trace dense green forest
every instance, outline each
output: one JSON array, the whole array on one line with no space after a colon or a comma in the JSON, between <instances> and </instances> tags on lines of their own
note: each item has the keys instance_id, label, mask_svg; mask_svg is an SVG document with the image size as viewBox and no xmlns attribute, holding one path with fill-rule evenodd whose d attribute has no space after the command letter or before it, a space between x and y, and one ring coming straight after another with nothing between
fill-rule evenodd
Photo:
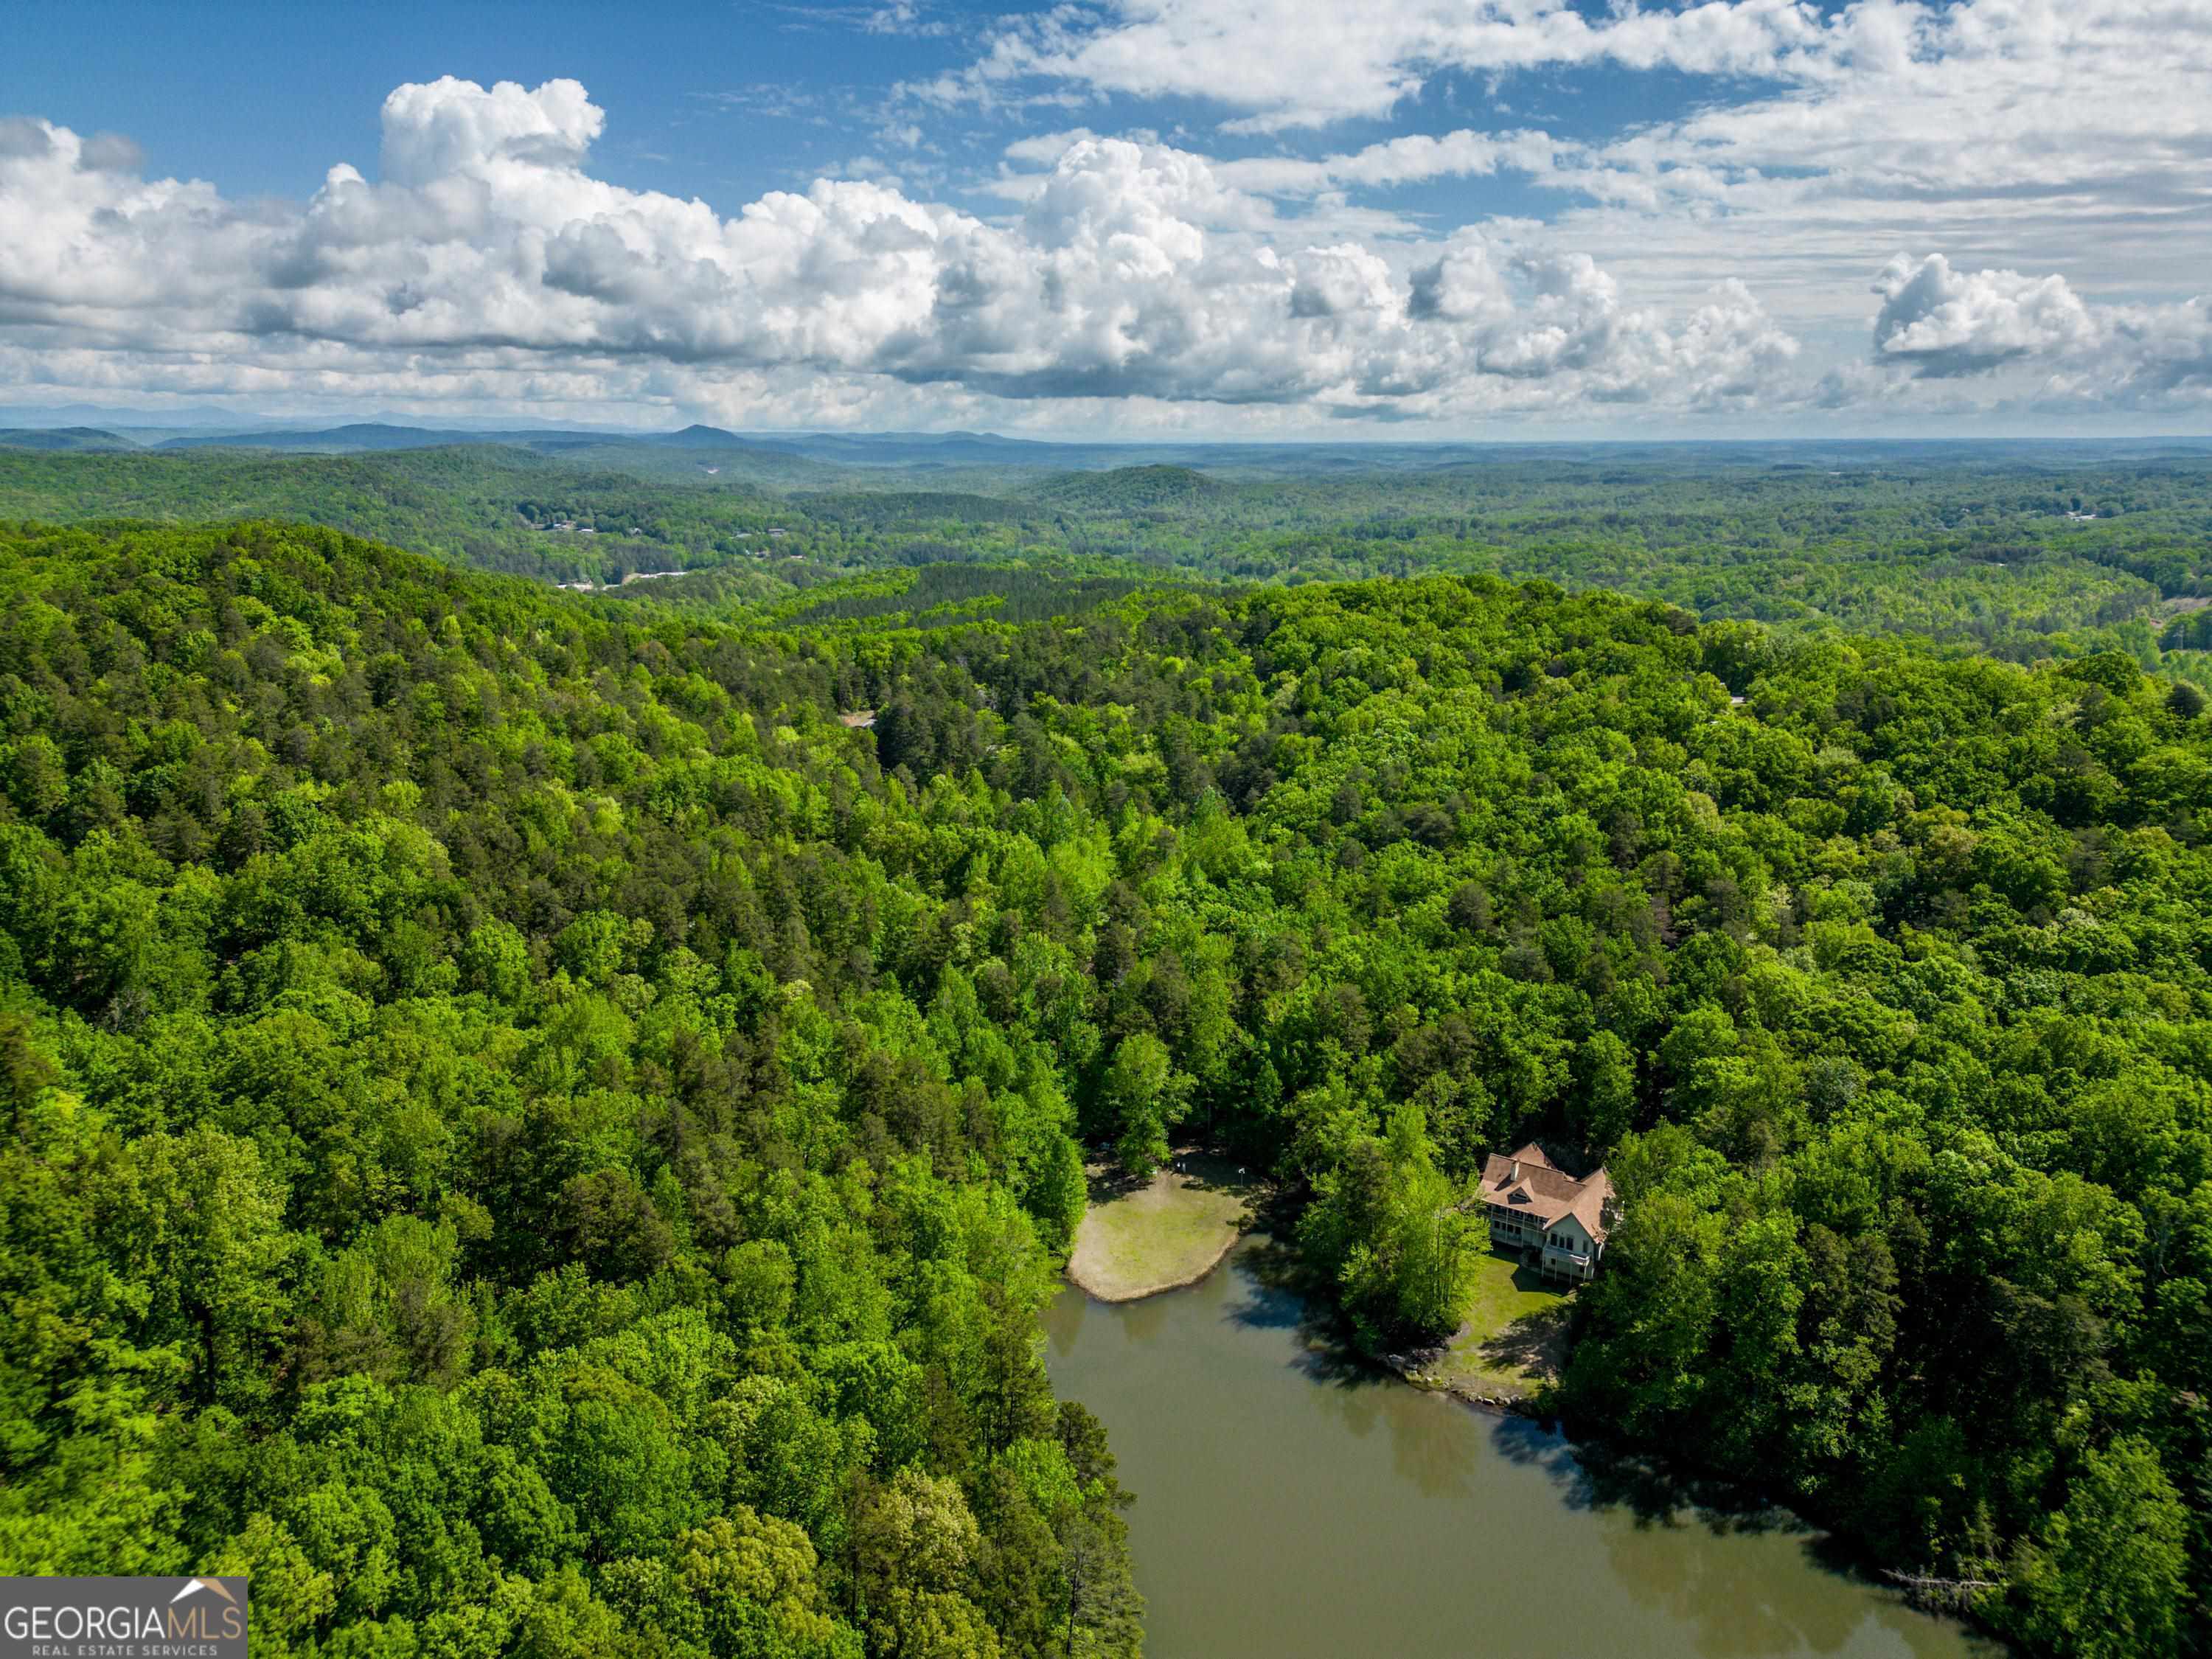
<instances>
[{"instance_id":1,"label":"dense green forest","mask_svg":"<svg viewBox=\"0 0 2212 1659\"><path fill-rule=\"evenodd\" d=\"M1048 591L1035 570L962 579L897 526L840 503L842 581L773 594L572 596L295 525L21 526L0 537L0 1079L16 1131L0 1158L0 1565L11 1571L252 1570L258 1643L272 1654L1126 1654L1139 1634L1113 1461L1094 1422L1046 1386L1036 1317L1083 1200L1083 1144L1142 1169L1187 1136L1239 1150L1304 1200L1298 1241L1358 1339L1376 1346L1449 1328L1468 1236L1455 1209L1485 1153L1534 1137L1612 1168L1625 1206L1556 1405L1577 1425L1773 1492L1832 1526L1873 1564L1960 1582L1979 1619L2035 1651L2105 1656L2205 1651L2212 1546L2212 721L2195 686L2145 673L2153 602L2031 663L2015 616L1978 653L1847 629L1725 620L1766 566L1709 511L1593 531L1587 499L1560 545L1672 560L1638 598L1559 556L1556 584L1468 571L1347 584L1139 586L1138 574L1222 579L1240 485L1150 476L1129 546L1055 532L1079 586ZM2111 526L2059 517L1996 561L1989 584L2095 570L2112 592L2185 599L2202 584L2202 499L2172 481L2113 497ZM1832 482L1739 497L1765 536L1836 495ZM1152 556L1207 514L1207 560Z\"/></svg>"},{"instance_id":2,"label":"dense green forest","mask_svg":"<svg viewBox=\"0 0 2212 1659\"><path fill-rule=\"evenodd\" d=\"M645 632L593 605L304 529L9 535L1 551L0 1075L12 1121L0 1206L0 1561L8 1571L250 1571L257 1654L1101 1655L1133 1651L1138 1637L1112 1462L1094 1421L1049 1395L1035 1320L1084 1190L1057 1063L1036 1038L988 1026L952 968L903 983L957 927L937 881L877 882L878 947L850 928L866 836L936 833L823 710L830 675L811 657L678 629Z\"/></svg>"}]
</instances>

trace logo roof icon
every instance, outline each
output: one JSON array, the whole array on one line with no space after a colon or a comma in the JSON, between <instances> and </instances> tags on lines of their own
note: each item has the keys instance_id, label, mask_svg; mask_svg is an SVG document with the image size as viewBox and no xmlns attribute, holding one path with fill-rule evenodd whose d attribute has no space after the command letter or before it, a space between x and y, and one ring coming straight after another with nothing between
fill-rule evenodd
<instances>
[{"instance_id":1,"label":"logo roof icon","mask_svg":"<svg viewBox=\"0 0 2212 1659\"><path fill-rule=\"evenodd\" d=\"M188 1578L176 1595L171 1598L171 1606L203 1589L209 1590L235 1606L235 1598L218 1579Z\"/></svg>"}]
</instances>

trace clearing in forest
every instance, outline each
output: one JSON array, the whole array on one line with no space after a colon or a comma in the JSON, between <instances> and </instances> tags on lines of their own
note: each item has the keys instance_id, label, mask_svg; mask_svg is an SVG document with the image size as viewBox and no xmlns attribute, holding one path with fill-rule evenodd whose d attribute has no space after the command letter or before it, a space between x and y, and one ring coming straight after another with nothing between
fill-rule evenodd
<instances>
[{"instance_id":1,"label":"clearing in forest","mask_svg":"<svg viewBox=\"0 0 2212 1659\"><path fill-rule=\"evenodd\" d=\"M1259 1183L1234 1162L1206 1154L1182 1152L1147 1181L1134 1181L1103 1167L1091 1170L1090 1203L1077 1233L1066 1273L1072 1281L1100 1301L1125 1302L1194 1283L1221 1261L1249 1224Z\"/></svg>"}]
</instances>

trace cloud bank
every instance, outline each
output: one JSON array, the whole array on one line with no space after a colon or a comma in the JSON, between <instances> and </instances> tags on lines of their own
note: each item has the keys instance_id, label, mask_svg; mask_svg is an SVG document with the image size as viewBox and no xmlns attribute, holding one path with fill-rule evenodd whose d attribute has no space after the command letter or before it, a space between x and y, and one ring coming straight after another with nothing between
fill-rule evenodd
<instances>
[{"instance_id":1,"label":"cloud bank","mask_svg":"<svg viewBox=\"0 0 2212 1659\"><path fill-rule=\"evenodd\" d=\"M2203 0L1867 0L1819 6L1762 0L1621 1L1601 9L1553 0L1364 0L1358 6L1310 7L1288 0L1103 0L1000 23L967 67L907 89L915 106L1018 108L1043 99L1102 129L1135 100L1184 99L1218 119L1224 147L1252 149L1251 134L1279 134L1273 150L1224 164L1239 187L1288 197L1393 190L1427 181L1502 179L1534 186L1555 237L1597 255L1641 295L1687 304L1720 277L1742 279L1793 332L1865 326L1864 283L1896 247L1941 248L1960 264L2049 273L2168 299L2203 293L2212 256L2212 5ZM1328 155L1302 135L1355 118L1427 128Z\"/></svg>"},{"instance_id":2,"label":"cloud bank","mask_svg":"<svg viewBox=\"0 0 2212 1659\"><path fill-rule=\"evenodd\" d=\"M641 364L689 372L793 370L953 387L1000 398L1142 398L1171 403L1318 405L1334 410L1445 415L1630 401L1697 406L1753 398L1795 357L1797 345L1734 283L1674 323L1630 304L1587 255L1520 247L1470 231L1434 247L1320 242L1194 153L1120 140L1077 137L1039 172L1016 216L998 223L870 183L830 179L761 198L725 219L701 203L611 185L586 167L605 118L574 81L485 88L452 78L397 88L385 102L378 179L341 163L297 211L230 202L205 183L142 179L104 145L46 122L15 122L0 147L0 210L21 233L0 245L0 322L17 351L127 355L147 368L226 362L281 375L632 372Z\"/></svg>"},{"instance_id":3,"label":"cloud bank","mask_svg":"<svg viewBox=\"0 0 2212 1659\"><path fill-rule=\"evenodd\" d=\"M2027 276L2013 270L1957 271L1938 253L1917 261L1900 254L1886 267L1875 288L1883 301L1874 329L1875 360L1931 380L1988 374L2019 363L2039 367L2047 374L2046 395L2103 398L2121 394L2201 392L2212 389L2212 311L2201 298L2165 306L2115 306L2087 304L2061 276Z\"/></svg>"},{"instance_id":4,"label":"cloud bank","mask_svg":"<svg viewBox=\"0 0 2212 1659\"><path fill-rule=\"evenodd\" d=\"M1859 368L1821 375L1796 318L1771 310L1749 258L1711 257L1715 241L1755 239L1763 192L1812 184L1665 160L1666 145L1711 147L1725 112L1641 138L1644 150L1561 142L1534 130L1409 136L1333 155L1212 159L1184 148L1076 131L1017 142L994 187L1005 211L979 214L849 178L763 195L726 217L702 202L612 185L591 169L606 118L574 80L485 87L452 77L398 88L385 101L375 178L341 161L305 204L234 201L206 182L146 177L129 141L18 117L0 125L0 381L27 386L349 401L467 402L575 413L614 404L702 411L761 424L926 423L1024 409L1256 429L1358 416L1457 423L1639 411L1644 421L2010 398L2087 407L2212 407L2212 315L2202 301L2114 306L2084 298L2062 274L1957 269L1942 252L1882 262L1890 238L1832 208L1852 240L1860 329ZM1788 64L1800 77L1849 76L1869 56L1916 64L1934 22L1914 8L1862 3L1837 16L1749 0L1594 21L1545 4L1401 10L1415 32L1339 43L1360 64L1344 95L1363 106L1407 95L1408 64L1570 61L1577 54L1734 74ZM1443 232L1350 205L1345 191L1504 170L1580 195L1591 206L1551 226L1498 219ZM1104 76L1123 51L1151 62L1170 31L1262 15L1162 0L1091 27L1060 13L1057 58L1025 34L1022 72ZM1701 281L1668 278L1669 204L1705 191ZM1324 118L1328 108L1289 103L1294 78L1276 63L1218 94L1276 118ZM1346 8L1336 25L1370 31L1375 20Z\"/></svg>"}]
</instances>

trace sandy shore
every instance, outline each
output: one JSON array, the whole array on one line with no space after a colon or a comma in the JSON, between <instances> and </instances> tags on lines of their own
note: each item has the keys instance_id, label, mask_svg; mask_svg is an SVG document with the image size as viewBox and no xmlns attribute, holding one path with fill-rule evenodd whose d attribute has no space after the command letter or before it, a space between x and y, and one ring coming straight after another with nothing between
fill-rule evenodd
<instances>
[{"instance_id":1,"label":"sandy shore","mask_svg":"<svg viewBox=\"0 0 2212 1659\"><path fill-rule=\"evenodd\" d=\"M1091 1170L1091 1200L1078 1231L1066 1273L1070 1280L1100 1301L1126 1302L1194 1284L1218 1266L1249 1225L1260 1184L1235 1163L1201 1153L1183 1152L1147 1182L1132 1182L1102 1168Z\"/></svg>"}]
</instances>

